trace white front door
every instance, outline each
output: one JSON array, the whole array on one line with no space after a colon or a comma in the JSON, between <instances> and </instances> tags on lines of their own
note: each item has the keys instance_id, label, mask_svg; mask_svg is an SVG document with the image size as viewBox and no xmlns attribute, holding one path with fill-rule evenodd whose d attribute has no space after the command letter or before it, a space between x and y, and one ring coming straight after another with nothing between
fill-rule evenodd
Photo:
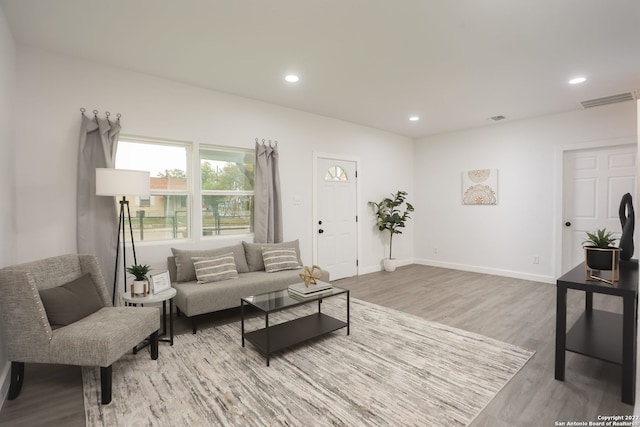
<instances>
[{"instance_id":1,"label":"white front door","mask_svg":"<svg viewBox=\"0 0 640 427\"><path fill-rule=\"evenodd\" d=\"M316 157L316 187L315 220L314 226L316 249L314 258L317 265L330 272L331 280L354 276L357 272L357 207L356 162L331 158Z\"/></svg>"},{"instance_id":2,"label":"white front door","mask_svg":"<svg viewBox=\"0 0 640 427\"><path fill-rule=\"evenodd\" d=\"M621 231L621 224L619 218L619 207L622 196L626 193L636 194L637 156L637 144L613 147L568 151L564 152L563 203L562 272L564 274L584 260L582 244L586 237L586 231L594 231L598 229L605 228L619 236ZM637 207L637 200L633 202Z\"/></svg>"}]
</instances>

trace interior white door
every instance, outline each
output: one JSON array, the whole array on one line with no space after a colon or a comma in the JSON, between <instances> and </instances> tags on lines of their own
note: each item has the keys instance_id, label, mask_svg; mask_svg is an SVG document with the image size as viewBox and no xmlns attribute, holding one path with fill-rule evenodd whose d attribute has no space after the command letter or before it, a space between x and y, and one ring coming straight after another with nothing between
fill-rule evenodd
<instances>
[{"instance_id":1,"label":"interior white door","mask_svg":"<svg viewBox=\"0 0 640 427\"><path fill-rule=\"evenodd\" d=\"M636 194L637 158L637 145L626 145L624 146L568 151L564 152L563 167L563 200L562 273L567 272L585 259L582 244L586 236L585 232L605 228L619 236L621 230L619 215L619 207L622 196L626 193Z\"/></svg>"},{"instance_id":2,"label":"interior white door","mask_svg":"<svg viewBox=\"0 0 640 427\"><path fill-rule=\"evenodd\" d=\"M321 268L330 272L331 280L354 276L357 272L357 207L356 162L352 161L318 157L316 161L316 222L314 226L316 234L316 262Z\"/></svg>"}]
</instances>

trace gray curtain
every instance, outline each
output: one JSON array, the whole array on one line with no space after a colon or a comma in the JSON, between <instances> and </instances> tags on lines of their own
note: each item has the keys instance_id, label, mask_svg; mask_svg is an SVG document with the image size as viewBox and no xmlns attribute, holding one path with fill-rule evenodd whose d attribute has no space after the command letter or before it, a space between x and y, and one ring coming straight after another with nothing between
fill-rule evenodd
<instances>
[{"instance_id":1,"label":"gray curtain","mask_svg":"<svg viewBox=\"0 0 640 427\"><path fill-rule=\"evenodd\" d=\"M120 128L120 121L111 121L107 118L102 119L96 116L89 118L83 114L80 131L77 182L77 249L79 254L91 254L97 256L101 270L108 288L113 292L112 286L114 278L114 273L118 228L118 217L114 197L96 196L95 168L113 168L115 164L115 156Z\"/></svg>"},{"instance_id":2,"label":"gray curtain","mask_svg":"<svg viewBox=\"0 0 640 427\"><path fill-rule=\"evenodd\" d=\"M268 145L263 142L261 144L256 141L255 151L256 155L255 169L254 200L255 211L254 218L254 241L257 243L278 243L283 241L281 195L279 175L278 157L279 157L277 142L272 145L270 140Z\"/></svg>"}]
</instances>

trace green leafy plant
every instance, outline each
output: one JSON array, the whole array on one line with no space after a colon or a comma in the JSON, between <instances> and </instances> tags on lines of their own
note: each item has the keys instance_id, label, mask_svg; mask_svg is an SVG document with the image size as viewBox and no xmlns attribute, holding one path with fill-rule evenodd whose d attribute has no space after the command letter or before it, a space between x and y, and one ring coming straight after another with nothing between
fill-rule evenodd
<instances>
[{"instance_id":1,"label":"green leafy plant","mask_svg":"<svg viewBox=\"0 0 640 427\"><path fill-rule=\"evenodd\" d=\"M606 230L606 228L596 230L594 233L586 232L587 236L587 239L583 241L583 247L592 247L605 249L611 247L615 242L618 238L614 236L614 233Z\"/></svg>"},{"instance_id":2,"label":"green leafy plant","mask_svg":"<svg viewBox=\"0 0 640 427\"><path fill-rule=\"evenodd\" d=\"M390 245L389 258L392 258L392 242L394 234L402 234L401 228L404 228L407 220L410 219L410 213L414 211L412 204L406 201L408 192L403 191L399 191L391 196L391 198L386 198L378 203L374 202L369 202L369 204L375 206L377 221L376 225L380 231L388 230L390 233Z\"/></svg>"},{"instance_id":3,"label":"green leafy plant","mask_svg":"<svg viewBox=\"0 0 640 427\"><path fill-rule=\"evenodd\" d=\"M149 265L132 265L132 266L125 268L127 272L135 277L137 281L141 281L148 280L147 275L151 269Z\"/></svg>"}]
</instances>

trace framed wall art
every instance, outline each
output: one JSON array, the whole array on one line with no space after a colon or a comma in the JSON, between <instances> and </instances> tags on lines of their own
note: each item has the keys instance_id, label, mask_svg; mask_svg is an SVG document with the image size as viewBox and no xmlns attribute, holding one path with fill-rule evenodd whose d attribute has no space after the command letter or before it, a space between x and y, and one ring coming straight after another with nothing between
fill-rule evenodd
<instances>
[{"instance_id":1,"label":"framed wall art","mask_svg":"<svg viewBox=\"0 0 640 427\"><path fill-rule=\"evenodd\" d=\"M498 202L498 169L476 169L467 171L462 173L462 201L464 205L496 205Z\"/></svg>"}]
</instances>

